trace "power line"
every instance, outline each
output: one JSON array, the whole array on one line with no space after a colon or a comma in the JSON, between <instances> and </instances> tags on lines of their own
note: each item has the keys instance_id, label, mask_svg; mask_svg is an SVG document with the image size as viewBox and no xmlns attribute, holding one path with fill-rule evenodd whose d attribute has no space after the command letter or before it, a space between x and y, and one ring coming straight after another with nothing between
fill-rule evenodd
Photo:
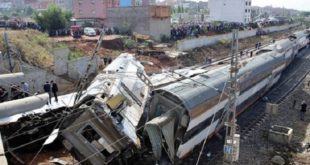
<instances>
[{"instance_id":1,"label":"power line","mask_svg":"<svg viewBox=\"0 0 310 165\"><path fill-rule=\"evenodd\" d=\"M203 143L203 144L199 153L199 155L196 162L196 165L198 165L203 151L205 145L208 138L209 133L211 129L211 125L208 129L207 134L207 136ZM218 104L215 106L219 106L220 103L224 94L225 94L225 90L227 83L227 81L226 81L224 86L222 92L218 101ZM213 123L216 115L213 115L211 122L212 123ZM225 113L224 111L222 115Z\"/></svg>"},{"instance_id":2,"label":"power line","mask_svg":"<svg viewBox=\"0 0 310 165\"><path fill-rule=\"evenodd\" d=\"M15 150L23 147L33 143L44 139L54 134L49 134L51 135L41 137L41 138L36 139L30 142L23 144L18 147L12 148L14 149L9 151L13 151ZM98 117L94 117L89 119L85 122L85 120L82 124L87 122L92 119L96 118ZM143 87L137 88L136 91L144 88L144 85ZM66 118L69 116L65 116L62 118ZM65 108L68 109L72 109L69 107ZM71 96L71 101L73 98L73 96ZM103 89L104 87L105 86L100 87ZM70 116L75 114L69 114ZM75 113L79 113L81 112L77 112ZM61 131L63 130L59 131L59 132L63 132ZM80 123L75 124L77 125ZM97 116L100 117L102 116ZM57 119L60 120L62 119ZM71 127L66 127L69 128ZM24 134L19 134L22 135ZM49 124L51 124L50 122ZM26 130L25 132L27 132Z\"/></svg>"}]
</instances>

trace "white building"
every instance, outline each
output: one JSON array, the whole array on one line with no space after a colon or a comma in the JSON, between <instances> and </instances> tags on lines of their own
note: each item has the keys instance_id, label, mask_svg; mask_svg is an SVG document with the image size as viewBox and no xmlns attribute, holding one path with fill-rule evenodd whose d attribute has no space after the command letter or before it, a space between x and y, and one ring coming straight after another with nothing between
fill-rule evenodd
<instances>
[{"instance_id":1,"label":"white building","mask_svg":"<svg viewBox=\"0 0 310 165\"><path fill-rule=\"evenodd\" d=\"M251 8L252 0L209 0L209 5L210 16L210 20L215 21L223 21L234 22L247 23L251 22Z\"/></svg>"}]
</instances>

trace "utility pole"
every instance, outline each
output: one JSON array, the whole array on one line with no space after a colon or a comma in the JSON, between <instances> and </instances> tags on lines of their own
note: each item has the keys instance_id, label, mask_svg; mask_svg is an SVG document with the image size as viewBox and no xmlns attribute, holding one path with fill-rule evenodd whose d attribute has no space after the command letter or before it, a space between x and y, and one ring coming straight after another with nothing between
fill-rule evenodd
<instances>
[{"instance_id":1,"label":"utility pole","mask_svg":"<svg viewBox=\"0 0 310 165\"><path fill-rule=\"evenodd\" d=\"M238 30L234 28L232 35L231 66L230 70L229 91L229 96L228 105L227 116L225 124L226 128L226 132L224 148L224 157L223 164L228 164L232 165L233 163L234 162L238 160L239 154L239 147L240 135L236 133L237 124L236 123L236 106L238 87L237 76L239 68L238 67Z\"/></svg>"}]
</instances>

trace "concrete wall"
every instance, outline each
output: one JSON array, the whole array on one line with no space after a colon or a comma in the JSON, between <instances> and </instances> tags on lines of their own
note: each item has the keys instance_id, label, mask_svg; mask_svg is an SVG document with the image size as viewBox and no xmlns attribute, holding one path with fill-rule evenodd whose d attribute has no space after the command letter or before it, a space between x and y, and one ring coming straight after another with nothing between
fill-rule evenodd
<instances>
[{"instance_id":1,"label":"concrete wall","mask_svg":"<svg viewBox=\"0 0 310 165\"><path fill-rule=\"evenodd\" d=\"M58 49L54 50L54 73L57 75L63 75L67 74L68 70L68 58L70 51L68 48L60 48L62 49Z\"/></svg>"},{"instance_id":2,"label":"concrete wall","mask_svg":"<svg viewBox=\"0 0 310 165\"><path fill-rule=\"evenodd\" d=\"M23 68L21 70L24 74L25 75L23 80L21 81L24 81L28 83L30 87L30 93L34 93L38 91L43 91L43 85L46 81L50 81L52 80L58 84L59 88L59 92L62 93L66 91L67 89L73 85L73 83L66 80L60 77L55 75L52 73L37 67L29 65L25 63L23 63L21 68ZM9 82L6 84L2 84L0 85L6 86L10 85ZM20 82L14 82L18 85L20 85Z\"/></svg>"},{"instance_id":3,"label":"concrete wall","mask_svg":"<svg viewBox=\"0 0 310 165\"><path fill-rule=\"evenodd\" d=\"M231 40L232 36L232 33L228 33L226 34L211 36L202 36L198 38L188 39L177 41L177 50L180 51L184 51L192 49L199 47L207 46L212 45L217 43L221 40ZM266 31L273 32L280 31L288 29L292 27L298 26L298 24L292 24L290 25L276 26L270 27L263 29ZM256 35L256 31L258 30L254 29L256 30L240 31L239 34L239 38L241 39L251 37Z\"/></svg>"},{"instance_id":4,"label":"concrete wall","mask_svg":"<svg viewBox=\"0 0 310 165\"><path fill-rule=\"evenodd\" d=\"M84 76L88 65L90 61L91 57L85 57L70 61L68 59L70 51L68 48L61 48L63 49L58 49L54 51L54 72L56 75L63 76L67 76L71 79L76 80L78 80ZM92 63L91 67L89 71L90 74L95 73L97 72L98 60L97 58L94 58L94 60L90 62Z\"/></svg>"},{"instance_id":5,"label":"concrete wall","mask_svg":"<svg viewBox=\"0 0 310 165\"><path fill-rule=\"evenodd\" d=\"M170 23L170 19L164 19L154 18L150 20L150 34L155 40L160 41L160 39L162 35L166 35L166 36L170 37L170 28L171 30Z\"/></svg>"},{"instance_id":6,"label":"concrete wall","mask_svg":"<svg viewBox=\"0 0 310 165\"><path fill-rule=\"evenodd\" d=\"M135 7L112 8L108 9L107 27L114 27L126 29L130 29L132 32L136 32L144 35L148 35L152 36L155 40L159 40L161 35L165 35L170 36L170 17L163 17L161 18L157 16L152 16L152 12L154 8L154 6L137 6Z\"/></svg>"},{"instance_id":7,"label":"concrete wall","mask_svg":"<svg viewBox=\"0 0 310 165\"><path fill-rule=\"evenodd\" d=\"M91 57L84 57L73 61L69 61L68 64L68 73L67 73L70 78L75 80L79 80L80 78L84 77L88 65ZM97 69L97 58L96 58L90 63L92 64L90 69L89 72L90 74L95 73L96 73Z\"/></svg>"},{"instance_id":8,"label":"concrete wall","mask_svg":"<svg viewBox=\"0 0 310 165\"><path fill-rule=\"evenodd\" d=\"M148 8L142 7L126 7L122 8L112 8L108 9L108 13L107 24L108 27L116 27L121 28L130 29L134 32L137 32L142 34L149 35L150 24L149 21L150 17Z\"/></svg>"}]
</instances>

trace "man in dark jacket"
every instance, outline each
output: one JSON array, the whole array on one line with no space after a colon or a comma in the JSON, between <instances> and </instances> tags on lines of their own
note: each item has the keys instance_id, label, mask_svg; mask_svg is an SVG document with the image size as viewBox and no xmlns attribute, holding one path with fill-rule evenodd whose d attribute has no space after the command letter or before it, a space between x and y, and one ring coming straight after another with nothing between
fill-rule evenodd
<instances>
[{"instance_id":1,"label":"man in dark jacket","mask_svg":"<svg viewBox=\"0 0 310 165\"><path fill-rule=\"evenodd\" d=\"M52 92L55 98L55 101L58 102L57 94L58 90L58 87L56 83L52 81L51 80L51 84L50 82L51 86Z\"/></svg>"},{"instance_id":2,"label":"man in dark jacket","mask_svg":"<svg viewBox=\"0 0 310 165\"><path fill-rule=\"evenodd\" d=\"M305 101L302 101L301 106L300 115L300 119L304 121L306 119L304 119L306 111L307 111L307 105Z\"/></svg>"},{"instance_id":3,"label":"man in dark jacket","mask_svg":"<svg viewBox=\"0 0 310 165\"><path fill-rule=\"evenodd\" d=\"M47 92L49 96L49 102L51 105L51 86L48 81L43 85L44 92L45 90L46 94Z\"/></svg>"}]
</instances>

